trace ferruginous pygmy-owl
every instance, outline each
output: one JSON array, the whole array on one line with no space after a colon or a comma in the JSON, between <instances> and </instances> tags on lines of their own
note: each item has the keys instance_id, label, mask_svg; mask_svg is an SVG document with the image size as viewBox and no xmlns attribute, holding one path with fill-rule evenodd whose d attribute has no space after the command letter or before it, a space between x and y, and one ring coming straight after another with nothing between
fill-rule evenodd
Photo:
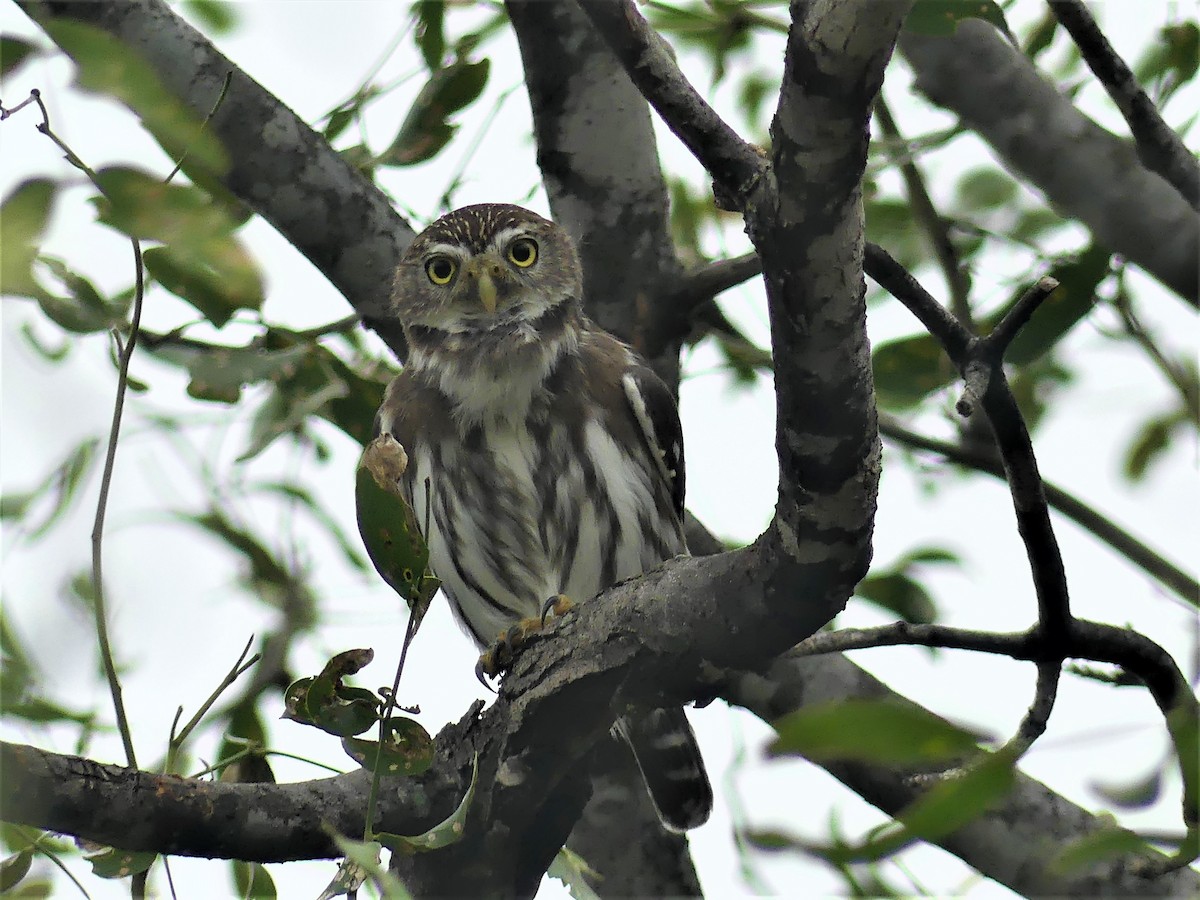
<instances>
[{"instance_id":1,"label":"ferruginous pygmy-owl","mask_svg":"<svg viewBox=\"0 0 1200 900\"><path fill-rule=\"evenodd\" d=\"M573 242L562 228L523 208L498 203L464 207L437 220L415 239L402 258L395 280L393 307L402 324L410 355L402 373L390 384L378 416L378 430L396 437L410 457L402 486L422 528L428 509L430 564L461 623L483 647L524 619L539 616L547 600L561 594L578 602L687 551L682 526L685 478L681 429L672 393L631 349L591 322L582 312L582 271ZM682 708L624 714L616 726L632 748L663 824L682 831L706 821L713 798L695 739Z\"/></svg>"}]
</instances>

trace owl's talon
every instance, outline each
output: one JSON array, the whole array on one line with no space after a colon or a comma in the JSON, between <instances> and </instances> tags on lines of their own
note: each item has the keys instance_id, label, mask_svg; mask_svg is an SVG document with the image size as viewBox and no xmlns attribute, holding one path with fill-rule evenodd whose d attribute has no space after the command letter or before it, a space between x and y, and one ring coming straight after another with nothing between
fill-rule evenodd
<instances>
[{"instance_id":1,"label":"owl's talon","mask_svg":"<svg viewBox=\"0 0 1200 900\"><path fill-rule=\"evenodd\" d=\"M573 601L567 596L563 594L556 594L548 599L543 606L541 614L541 627L544 628L548 618L552 612L555 618L560 617L573 607Z\"/></svg>"},{"instance_id":2,"label":"owl's talon","mask_svg":"<svg viewBox=\"0 0 1200 900\"><path fill-rule=\"evenodd\" d=\"M475 674L477 679L485 688L494 693L497 692L488 679L491 651L489 650L480 656L475 666Z\"/></svg>"}]
</instances>

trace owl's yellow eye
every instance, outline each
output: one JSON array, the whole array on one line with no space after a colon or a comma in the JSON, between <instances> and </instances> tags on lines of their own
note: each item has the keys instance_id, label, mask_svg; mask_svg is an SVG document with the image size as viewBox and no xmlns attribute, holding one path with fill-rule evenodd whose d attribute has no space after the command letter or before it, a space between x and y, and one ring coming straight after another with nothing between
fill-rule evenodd
<instances>
[{"instance_id":1,"label":"owl's yellow eye","mask_svg":"<svg viewBox=\"0 0 1200 900\"><path fill-rule=\"evenodd\" d=\"M534 240L527 238L521 238L514 241L508 248L508 259L517 266L523 268L527 268L533 265L537 260L538 246Z\"/></svg>"},{"instance_id":2,"label":"owl's yellow eye","mask_svg":"<svg viewBox=\"0 0 1200 900\"><path fill-rule=\"evenodd\" d=\"M425 268L427 276L431 282L437 285L447 285L452 279L456 271L456 263L447 256L436 256L427 262Z\"/></svg>"}]
</instances>

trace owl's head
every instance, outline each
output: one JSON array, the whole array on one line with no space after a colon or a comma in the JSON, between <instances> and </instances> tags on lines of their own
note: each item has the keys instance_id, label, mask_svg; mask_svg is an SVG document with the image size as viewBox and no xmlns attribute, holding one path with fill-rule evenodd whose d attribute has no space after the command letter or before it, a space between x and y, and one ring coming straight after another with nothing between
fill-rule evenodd
<instances>
[{"instance_id":1,"label":"owl's head","mask_svg":"<svg viewBox=\"0 0 1200 900\"><path fill-rule=\"evenodd\" d=\"M396 275L392 304L405 329L431 329L450 334L485 333L495 329L532 324L564 303L578 304L582 291L582 276L577 253L569 236L555 224L523 208L505 204L481 204L460 208L436 220L415 239L403 256Z\"/></svg>"}]
</instances>

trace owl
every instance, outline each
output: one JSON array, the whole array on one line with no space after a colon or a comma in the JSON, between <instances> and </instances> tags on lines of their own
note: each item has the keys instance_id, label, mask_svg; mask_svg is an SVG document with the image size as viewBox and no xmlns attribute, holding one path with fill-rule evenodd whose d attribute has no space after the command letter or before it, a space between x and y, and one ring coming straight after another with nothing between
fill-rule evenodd
<instances>
[{"instance_id":1,"label":"owl","mask_svg":"<svg viewBox=\"0 0 1200 900\"><path fill-rule=\"evenodd\" d=\"M539 621L548 600L586 601L612 585L687 551L682 525L685 477L681 429L672 393L636 353L583 315L581 265L572 240L562 228L523 208L498 203L465 207L439 218L415 239L399 262L391 304L408 342L409 357L403 371L389 385L377 419L378 433L391 433L406 449L410 460L402 486L426 533L431 566L459 621L482 649L500 638L502 649ZM703 823L711 810L712 794L695 739L682 708L626 714L615 727L633 749L656 810L665 826L680 832ZM491 668L499 662L494 649L481 658Z\"/></svg>"}]
</instances>

